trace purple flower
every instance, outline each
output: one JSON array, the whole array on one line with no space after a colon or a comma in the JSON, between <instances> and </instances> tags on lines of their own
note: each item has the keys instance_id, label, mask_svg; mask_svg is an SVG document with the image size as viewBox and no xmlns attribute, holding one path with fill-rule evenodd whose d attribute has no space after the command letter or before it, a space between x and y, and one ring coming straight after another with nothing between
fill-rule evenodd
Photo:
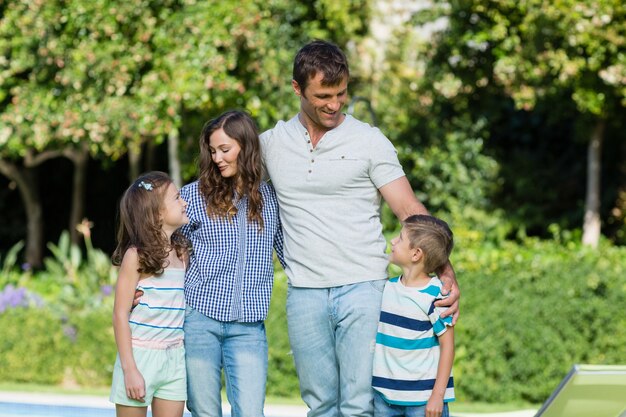
<instances>
[{"instance_id":1,"label":"purple flower","mask_svg":"<svg viewBox=\"0 0 626 417\"><path fill-rule=\"evenodd\" d=\"M29 271L31 269L31 265L28 263L25 263L21 264L21 269L24 271Z\"/></svg>"},{"instance_id":2,"label":"purple flower","mask_svg":"<svg viewBox=\"0 0 626 417\"><path fill-rule=\"evenodd\" d=\"M100 289L103 296L106 297L112 294L113 290L113 287L110 285L102 285Z\"/></svg>"},{"instance_id":3,"label":"purple flower","mask_svg":"<svg viewBox=\"0 0 626 417\"><path fill-rule=\"evenodd\" d=\"M67 325L63 326L63 332L65 336L69 338L72 342L75 342L76 340L77 335L77 331L75 327L70 325Z\"/></svg>"},{"instance_id":4,"label":"purple flower","mask_svg":"<svg viewBox=\"0 0 626 417\"><path fill-rule=\"evenodd\" d=\"M1 313L10 308L13 308L21 306L28 306L28 295L26 290L23 286L16 289L13 285L9 284L0 293L0 313Z\"/></svg>"}]
</instances>

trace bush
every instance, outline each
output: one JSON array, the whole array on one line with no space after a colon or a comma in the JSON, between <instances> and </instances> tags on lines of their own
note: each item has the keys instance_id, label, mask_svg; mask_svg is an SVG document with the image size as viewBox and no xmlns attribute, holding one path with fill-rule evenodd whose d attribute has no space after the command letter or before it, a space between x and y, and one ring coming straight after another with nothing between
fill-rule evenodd
<instances>
[{"instance_id":1,"label":"bush","mask_svg":"<svg viewBox=\"0 0 626 417\"><path fill-rule=\"evenodd\" d=\"M0 328L2 332L0 339L0 380L4 381L25 382L48 384L59 384L63 379L65 368L69 358L68 351L68 340L65 336L62 321L47 309L33 306L20 306L9 308L0 313Z\"/></svg>"},{"instance_id":2,"label":"bush","mask_svg":"<svg viewBox=\"0 0 626 417\"><path fill-rule=\"evenodd\" d=\"M452 258L462 291L461 316L456 328L456 356L454 369L458 399L465 401L498 402L543 402L575 363L604 364L623 363L626 334L618 331L626 326L626 316L620 312L626 294L626 248L612 247L605 243L596 252L557 235L550 242L520 237L521 243L485 238L483 232L454 225L456 245ZM46 305L21 287L6 285L0 295L0 380L57 384L67 377L81 385L108 386L116 351L111 321L113 296L98 287L102 281L94 281L88 289L82 288L83 302L70 306L55 307L49 294L41 297L49 301ZM288 340L285 306L287 282L284 272L277 271L270 311L266 323L269 345L268 395L294 397L299 395L298 382ZM48 277L46 285L33 286L43 288L55 282L59 285L77 287L59 277ZM31 282L38 279L38 274L31 276L27 272L11 282ZM59 288L50 288L54 294L60 294Z\"/></svg>"},{"instance_id":3,"label":"bush","mask_svg":"<svg viewBox=\"0 0 626 417\"><path fill-rule=\"evenodd\" d=\"M58 245L48 244L53 256L45 259L46 269L35 273L19 271L15 264L16 255L23 245L17 245L8 252L4 259L3 273L4 281L0 279L0 323L13 323L9 326L2 325L3 332L0 343L2 373L6 369L10 369L2 379L8 381L50 383L70 382L82 385L99 386L110 384L116 349L111 322L113 299L112 295L115 272L107 255L92 247L89 235L83 232L87 251L85 257L79 247L71 243L67 232L62 232ZM46 363L50 366L39 376L35 376ZM9 368L2 366L2 359L11 363ZM18 330L27 334L20 340ZM19 287L14 287L13 283L19 283ZM30 336L32 332L42 334ZM41 308L31 308L36 304Z\"/></svg>"},{"instance_id":4,"label":"bush","mask_svg":"<svg viewBox=\"0 0 626 417\"><path fill-rule=\"evenodd\" d=\"M70 325L72 330L71 359L68 364L71 375L75 382L82 386L89 386L96 387L110 385L117 349L112 324L112 296L109 301L95 309L86 311L70 319Z\"/></svg>"},{"instance_id":5,"label":"bush","mask_svg":"<svg viewBox=\"0 0 626 417\"><path fill-rule=\"evenodd\" d=\"M457 354L455 369L459 397L470 401L501 402L518 401L543 402L575 363L612 364L623 362L623 348L626 344L626 334L615 330L626 326L626 318L614 309L623 304L626 282L623 260L626 252L623 248L604 247L595 251L571 243L563 245L553 242L527 239L520 245L506 242L497 247L474 246L470 248L464 247L462 242L455 248L454 261L463 295L462 315L456 329Z\"/></svg>"},{"instance_id":6,"label":"bush","mask_svg":"<svg viewBox=\"0 0 626 417\"><path fill-rule=\"evenodd\" d=\"M8 285L18 286L21 285L21 281L29 280L30 272L26 272L16 266L19 252L24 248L24 241L19 241L8 250L4 257L0 256L0 263L1 267L0 272L0 289L4 288ZM25 269L28 269L25 264Z\"/></svg>"},{"instance_id":7,"label":"bush","mask_svg":"<svg viewBox=\"0 0 626 417\"><path fill-rule=\"evenodd\" d=\"M286 312L285 308L287 289L287 277L282 270L276 272L271 304L266 324L269 348L269 355L267 390L268 395L284 397L297 397L299 394L299 387L293 358L291 351L288 337Z\"/></svg>"}]
</instances>

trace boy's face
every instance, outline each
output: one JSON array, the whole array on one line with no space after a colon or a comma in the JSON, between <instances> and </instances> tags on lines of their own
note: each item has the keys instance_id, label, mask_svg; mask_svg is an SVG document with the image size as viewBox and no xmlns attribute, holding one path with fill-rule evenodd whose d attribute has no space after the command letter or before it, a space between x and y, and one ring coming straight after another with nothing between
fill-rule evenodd
<instances>
[{"instance_id":1,"label":"boy's face","mask_svg":"<svg viewBox=\"0 0 626 417\"><path fill-rule=\"evenodd\" d=\"M403 227L399 235L391 240L391 248L390 261L396 265L401 266L409 266L413 262L413 258L415 253L415 249L410 248L410 243L408 237L407 237L405 228Z\"/></svg>"}]
</instances>

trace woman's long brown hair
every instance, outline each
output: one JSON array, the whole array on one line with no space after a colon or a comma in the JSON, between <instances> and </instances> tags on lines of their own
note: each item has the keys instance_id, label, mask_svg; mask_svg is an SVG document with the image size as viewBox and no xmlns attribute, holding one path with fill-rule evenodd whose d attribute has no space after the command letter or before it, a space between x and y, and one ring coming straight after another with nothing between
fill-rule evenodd
<instances>
[{"instance_id":1,"label":"woman's long brown hair","mask_svg":"<svg viewBox=\"0 0 626 417\"><path fill-rule=\"evenodd\" d=\"M259 190L262 177L262 165L260 145L258 130L255 123L249 115L241 111L229 111L206 123L200 135L199 184L200 192L206 202L208 214L212 216L232 218L237 211L233 199L236 190L241 193L240 197L248 196L248 219L252 222L256 222L259 226L259 230L263 228L262 208L263 204L262 196ZM225 133L239 144L240 150L237 159L238 172L232 177L224 178L212 158L209 143L211 135L222 128ZM240 191L235 189L238 183L241 187Z\"/></svg>"},{"instance_id":2,"label":"woman's long brown hair","mask_svg":"<svg viewBox=\"0 0 626 417\"><path fill-rule=\"evenodd\" d=\"M118 217L117 246L112 256L112 263L117 266L121 265L124 255L128 249L133 247L137 249L139 261L138 273L160 275L169 264L168 255L171 249L175 249L178 257L182 259L190 244L180 231L173 232L170 241L162 228L162 211L165 192L168 186L172 181L166 173L154 171L142 175L134 181L121 198Z\"/></svg>"}]
</instances>

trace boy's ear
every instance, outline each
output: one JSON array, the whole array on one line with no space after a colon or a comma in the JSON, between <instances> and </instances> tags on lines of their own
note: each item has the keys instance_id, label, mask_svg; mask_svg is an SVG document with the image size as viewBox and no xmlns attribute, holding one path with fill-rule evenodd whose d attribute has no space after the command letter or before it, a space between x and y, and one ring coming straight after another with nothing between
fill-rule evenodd
<instances>
[{"instance_id":1,"label":"boy's ear","mask_svg":"<svg viewBox=\"0 0 626 417\"><path fill-rule=\"evenodd\" d=\"M412 249L412 258L411 258L413 262L418 262L423 259L424 254L421 248L417 247L419 248L416 248Z\"/></svg>"}]
</instances>

